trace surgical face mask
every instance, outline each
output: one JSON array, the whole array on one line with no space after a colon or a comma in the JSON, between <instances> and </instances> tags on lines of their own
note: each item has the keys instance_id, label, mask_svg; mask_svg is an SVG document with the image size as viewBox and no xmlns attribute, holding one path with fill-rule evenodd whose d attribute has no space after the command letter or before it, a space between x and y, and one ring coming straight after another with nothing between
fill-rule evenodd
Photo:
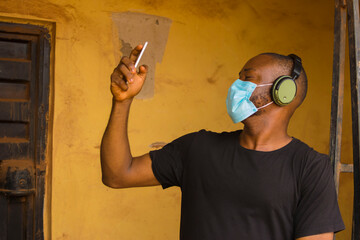
<instances>
[{"instance_id":1,"label":"surgical face mask","mask_svg":"<svg viewBox=\"0 0 360 240\"><path fill-rule=\"evenodd\" d=\"M274 83L257 85L257 84L247 81L243 81L238 78L231 86L228 91L226 102L228 113L235 124L242 121L249 117L258 111L258 110L266 107L273 103L272 101L258 108L249 100L256 87L260 87L273 85Z\"/></svg>"}]
</instances>

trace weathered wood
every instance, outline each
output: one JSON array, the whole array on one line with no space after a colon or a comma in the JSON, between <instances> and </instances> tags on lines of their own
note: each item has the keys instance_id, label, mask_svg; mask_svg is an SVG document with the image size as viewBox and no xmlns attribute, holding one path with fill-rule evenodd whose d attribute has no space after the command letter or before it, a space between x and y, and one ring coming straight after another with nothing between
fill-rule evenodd
<instances>
[{"instance_id":1,"label":"weathered wood","mask_svg":"<svg viewBox=\"0 0 360 240\"><path fill-rule=\"evenodd\" d=\"M353 171L353 164L341 164L341 172L343 172L352 173Z\"/></svg>"},{"instance_id":2,"label":"weathered wood","mask_svg":"<svg viewBox=\"0 0 360 240\"><path fill-rule=\"evenodd\" d=\"M0 81L0 100L6 100L21 101L25 101L29 100L29 82L13 81L8 81L10 82L4 81Z\"/></svg>"},{"instance_id":3,"label":"weathered wood","mask_svg":"<svg viewBox=\"0 0 360 240\"><path fill-rule=\"evenodd\" d=\"M346 33L346 8L343 7L343 2L340 0L335 1L334 39L333 66L332 92L331 109L330 138L330 150L329 154L334 171L334 178L336 187L336 191L338 192L339 186L340 168L341 164L340 160L341 156L341 147L342 129L343 107L344 86L345 66L345 55Z\"/></svg>"},{"instance_id":4,"label":"weathered wood","mask_svg":"<svg viewBox=\"0 0 360 240\"><path fill-rule=\"evenodd\" d=\"M0 197L0 216L6 216L8 215L7 200L6 198L2 197ZM0 240L5 240L9 239L7 237L7 221L0 221Z\"/></svg>"},{"instance_id":5,"label":"weathered wood","mask_svg":"<svg viewBox=\"0 0 360 240\"><path fill-rule=\"evenodd\" d=\"M15 34L13 33L18 33L23 36L25 35L29 36L34 35L34 36L38 36L45 33L46 35L48 32L49 31L45 28L34 25L27 24L23 24L11 23L1 22L1 27L0 32L10 33Z\"/></svg>"},{"instance_id":6,"label":"weathered wood","mask_svg":"<svg viewBox=\"0 0 360 240\"><path fill-rule=\"evenodd\" d=\"M26 140L28 139L29 131L29 125L28 123L18 122L0 122L0 138L16 138L20 140Z\"/></svg>"},{"instance_id":7,"label":"weathered wood","mask_svg":"<svg viewBox=\"0 0 360 240\"><path fill-rule=\"evenodd\" d=\"M28 42L23 42L5 41L1 41L0 44L0 56L2 56L4 58L11 58L24 59L28 59L28 50L29 46Z\"/></svg>"},{"instance_id":8,"label":"weathered wood","mask_svg":"<svg viewBox=\"0 0 360 240\"><path fill-rule=\"evenodd\" d=\"M36 142L37 140L37 149L38 156L36 159L36 185L38 186L36 190L36 201L35 206L36 210L35 215L35 240L44 240L43 221L43 211L45 191L46 162L46 152L48 133L49 105L50 65L50 36L47 31L43 31L39 38L40 51L39 52L39 62L43 63L39 66L39 81L41 84L38 89L38 98L39 104L37 109L38 117L37 126L38 132Z\"/></svg>"},{"instance_id":9,"label":"weathered wood","mask_svg":"<svg viewBox=\"0 0 360 240\"><path fill-rule=\"evenodd\" d=\"M348 8L348 30L349 46L350 68L351 90L352 116L353 149L353 157L354 179L354 198L353 217L352 240L360 240L360 185L359 172L360 156L359 152L360 146L359 147L360 142L359 139L360 135L359 130L359 116L360 96L359 91L360 71L359 67L360 53L360 40L359 36L360 32L359 11L359 2L356 0L349 0L347 4Z\"/></svg>"},{"instance_id":10,"label":"weathered wood","mask_svg":"<svg viewBox=\"0 0 360 240\"><path fill-rule=\"evenodd\" d=\"M20 141L16 138L11 138L7 139L0 139L0 160L17 159L29 158L29 156L31 152L29 141L25 141L25 140Z\"/></svg>"},{"instance_id":11,"label":"weathered wood","mask_svg":"<svg viewBox=\"0 0 360 240\"><path fill-rule=\"evenodd\" d=\"M23 219L27 216L24 213L25 208L24 203L26 201L24 197L20 197L22 198L9 198L8 205L9 205L8 210L8 218L7 231L8 239L20 240L25 239L26 239L26 237L24 229L27 227L23 225L27 222Z\"/></svg>"},{"instance_id":12,"label":"weathered wood","mask_svg":"<svg viewBox=\"0 0 360 240\"><path fill-rule=\"evenodd\" d=\"M43 228L43 212L46 169L46 154L48 125L50 62L50 36L47 29L37 26L4 23L0 23L0 169L4 169L0 173L0 203L4 204L0 209L0 240L16 239L39 240L44 239ZM25 159L33 164L28 169L32 174L25 177L27 169L21 172L18 165ZM25 183L33 183L25 188ZM5 167L5 162L10 165ZM8 174L4 177L4 171ZM21 200L21 204L15 202Z\"/></svg>"},{"instance_id":13,"label":"weathered wood","mask_svg":"<svg viewBox=\"0 0 360 240\"><path fill-rule=\"evenodd\" d=\"M30 106L28 102L4 101L0 101L0 121L12 121L25 122L29 122L30 120L30 113L31 111Z\"/></svg>"},{"instance_id":14,"label":"weathered wood","mask_svg":"<svg viewBox=\"0 0 360 240\"><path fill-rule=\"evenodd\" d=\"M12 80L23 80L30 81L31 77L31 61L27 60L16 60L10 59L0 58L0 77L1 79Z\"/></svg>"}]
</instances>

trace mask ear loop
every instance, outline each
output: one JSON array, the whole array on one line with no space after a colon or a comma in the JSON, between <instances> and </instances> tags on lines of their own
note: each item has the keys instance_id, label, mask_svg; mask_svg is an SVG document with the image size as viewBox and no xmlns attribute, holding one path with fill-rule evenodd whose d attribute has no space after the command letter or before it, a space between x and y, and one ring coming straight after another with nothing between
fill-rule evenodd
<instances>
[{"instance_id":1,"label":"mask ear loop","mask_svg":"<svg viewBox=\"0 0 360 240\"><path fill-rule=\"evenodd\" d=\"M274 102L272 101L268 103L263 106L262 106L256 109L258 109L259 110L268 106L272 104Z\"/></svg>"},{"instance_id":2,"label":"mask ear loop","mask_svg":"<svg viewBox=\"0 0 360 240\"><path fill-rule=\"evenodd\" d=\"M267 84L263 84L257 85L257 87L268 86L273 85L273 83L269 83Z\"/></svg>"},{"instance_id":3,"label":"mask ear loop","mask_svg":"<svg viewBox=\"0 0 360 240\"><path fill-rule=\"evenodd\" d=\"M257 109L259 110L268 106L274 102L272 101L268 103L263 106L262 106L258 108ZM273 85L273 83L269 83L267 84L263 84L257 85L257 87L268 86Z\"/></svg>"}]
</instances>

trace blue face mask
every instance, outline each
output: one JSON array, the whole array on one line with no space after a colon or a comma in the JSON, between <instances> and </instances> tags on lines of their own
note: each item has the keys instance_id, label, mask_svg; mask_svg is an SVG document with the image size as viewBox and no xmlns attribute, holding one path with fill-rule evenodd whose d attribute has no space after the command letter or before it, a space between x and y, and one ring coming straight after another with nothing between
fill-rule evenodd
<instances>
[{"instance_id":1,"label":"blue face mask","mask_svg":"<svg viewBox=\"0 0 360 240\"><path fill-rule=\"evenodd\" d=\"M227 109L228 113L235 124L236 123L241 122L255 113L260 109L268 106L274 102L270 102L267 104L258 108L249 100L251 96L256 87L259 87L273 85L273 83L267 84L258 85L254 83L247 81L243 81L239 79L233 83L229 89L226 101Z\"/></svg>"}]
</instances>

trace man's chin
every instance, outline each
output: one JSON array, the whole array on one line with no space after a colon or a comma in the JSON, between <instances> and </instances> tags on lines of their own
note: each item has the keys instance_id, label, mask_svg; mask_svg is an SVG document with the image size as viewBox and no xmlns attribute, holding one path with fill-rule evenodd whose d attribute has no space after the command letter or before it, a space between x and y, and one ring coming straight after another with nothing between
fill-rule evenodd
<instances>
[{"instance_id":1,"label":"man's chin","mask_svg":"<svg viewBox=\"0 0 360 240\"><path fill-rule=\"evenodd\" d=\"M255 113L251 115L247 118L242 121L241 122L245 125L251 121L254 117L259 116L258 112L255 112Z\"/></svg>"}]
</instances>

